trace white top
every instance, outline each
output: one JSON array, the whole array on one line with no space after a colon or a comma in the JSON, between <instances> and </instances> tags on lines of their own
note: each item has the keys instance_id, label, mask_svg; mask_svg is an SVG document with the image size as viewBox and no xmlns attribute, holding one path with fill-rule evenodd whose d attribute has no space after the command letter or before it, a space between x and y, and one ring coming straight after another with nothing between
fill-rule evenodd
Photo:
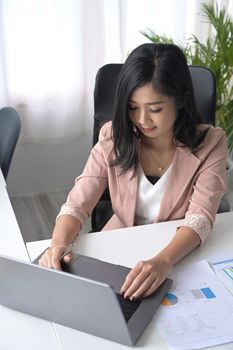
<instances>
[{"instance_id":1,"label":"white top","mask_svg":"<svg viewBox=\"0 0 233 350\"><path fill-rule=\"evenodd\" d=\"M167 181L171 172L172 164L171 164L164 174L160 178L154 185L149 181L143 171L142 167L139 165L139 181L138 188L136 209L135 216L135 225L141 225L154 223L159 213L160 208L160 204L163 196Z\"/></svg>"}]
</instances>

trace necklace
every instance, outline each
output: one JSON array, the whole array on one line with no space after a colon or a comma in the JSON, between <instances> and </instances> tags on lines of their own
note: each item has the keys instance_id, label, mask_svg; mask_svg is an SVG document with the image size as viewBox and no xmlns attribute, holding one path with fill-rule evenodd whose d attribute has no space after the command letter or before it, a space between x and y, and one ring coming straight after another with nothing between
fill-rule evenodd
<instances>
[{"instance_id":1,"label":"necklace","mask_svg":"<svg viewBox=\"0 0 233 350\"><path fill-rule=\"evenodd\" d=\"M167 168L171 161L171 158L169 158L169 162L168 160L164 165L159 164L156 159L151 149L150 151L151 157L153 161L153 163L155 163L157 170L161 173Z\"/></svg>"},{"instance_id":2,"label":"necklace","mask_svg":"<svg viewBox=\"0 0 233 350\"><path fill-rule=\"evenodd\" d=\"M176 148L174 148L168 151L161 157L160 153L157 152L157 155L155 151L152 147L146 145L142 145L141 152L141 159L140 161L145 173L152 176L161 176L170 165L172 162L175 152ZM162 160L164 162L160 162L159 163L158 158Z\"/></svg>"}]
</instances>

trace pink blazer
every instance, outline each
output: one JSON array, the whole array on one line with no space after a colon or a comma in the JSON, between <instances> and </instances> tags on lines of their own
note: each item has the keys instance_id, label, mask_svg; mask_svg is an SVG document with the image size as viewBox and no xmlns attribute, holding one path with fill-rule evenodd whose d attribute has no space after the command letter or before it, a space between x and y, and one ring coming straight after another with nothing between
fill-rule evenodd
<instances>
[{"instance_id":1,"label":"pink blazer","mask_svg":"<svg viewBox=\"0 0 233 350\"><path fill-rule=\"evenodd\" d=\"M222 129L213 127L208 125L204 125L200 128L209 128L207 135L194 154L188 149L184 147L177 147L171 171L163 197L161 202L160 209L156 222L180 219L188 215L199 214L207 218L212 227L221 198L225 192L225 180L227 148L225 135ZM61 210L61 214L67 213L76 216L82 224L91 213L106 187L109 187L110 194L114 213L106 225L103 230L107 230L133 226L134 222L137 194L138 176L132 177L132 169L121 175L120 170L118 166L111 167L109 163L113 156L112 151L113 143L111 137L111 122L107 122L102 128L100 132L99 142L93 148L82 174L75 180L75 184L68 197L65 206L68 211Z\"/></svg>"}]
</instances>

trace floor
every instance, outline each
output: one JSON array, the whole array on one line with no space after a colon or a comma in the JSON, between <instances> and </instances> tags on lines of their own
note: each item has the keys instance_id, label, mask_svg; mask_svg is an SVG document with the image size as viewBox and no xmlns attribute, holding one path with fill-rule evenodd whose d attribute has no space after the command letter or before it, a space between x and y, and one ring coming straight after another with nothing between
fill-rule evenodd
<instances>
[{"instance_id":1,"label":"floor","mask_svg":"<svg viewBox=\"0 0 233 350\"><path fill-rule=\"evenodd\" d=\"M11 197L11 202L19 225L23 238L25 242L40 240L50 238L52 233L56 217L59 211L61 206L65 201L69 190L62 190L60 191L54 191L50 192L31 195ZM88 220L85 226L82 231L85 232L89 232L91 229L90 220Z\"/></svg>"}]
</instances>

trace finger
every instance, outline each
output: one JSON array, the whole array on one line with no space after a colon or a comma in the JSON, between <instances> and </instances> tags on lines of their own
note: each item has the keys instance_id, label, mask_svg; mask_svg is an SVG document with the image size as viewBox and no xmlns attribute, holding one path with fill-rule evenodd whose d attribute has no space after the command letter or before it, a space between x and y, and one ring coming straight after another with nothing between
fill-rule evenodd
<instances>
[{"instance_id":1,"label":"finger","mask_svg":"<svg viewBox=\"0 0 233 350\"><path fill-rule=\"evenodd\" d=\"M43 259L40 259L38 263L40 267L41 266L44 267Z\"/></svg>"},{"instance_id":2,"label":"finger","mask_svg":"<svg viewBox=\"0 0 233 350\"><path fill-rule=\"evenodd\" d=\"M132 276L135 278L129 282L131 282L131 284L127 283L124 287L128 288L126 289L124 294L125 298L130 298L135 291L142 285L147 278L147 277L151 275L152 276L156 274L157 274L153 269L153 265L150 263L144 261L140 261L136 266L135 270L139 272L138 273L137 275L132 273Z\"/></svg>"},{"instance_id":3,"label":"finger","mask_svg":"<svg viewBox=\"0 0 233 350\"><path fill-rule=\"evenodd\" d=\"M69 253L69 254L63 257L64 262L66 263L70 263L74 257L74 254L73 253Z\"/></svg>"},{"instance_id":4,"label":"finger","mask_svg":"<svg viewBox=\"0 0 233 350\"><path fill-rule=\"evenodd\" d=\"M51 261L52 265L51 267L57 270L61 270L61 263L60 265L61 258L62 252L63 254L63 249L54 249L52 252Z\"/></svg>"},{"instance_id":5,"label":"finger","mask_svg":"<svg viewBox=\"0 0 233 350\"><path fill-rule=\"evenodd\" d=\"M61 267L60 260L56 260L54 259L52 263L52 266L50 268L57 270L61 270Z\"/></svg>"},{"instance_id":6,"label":"finger","mask_svg":"<svg viewBox=\"0 0 233 350\"><path fill-rule=\"evenodd\" d=\"M132 284L124 294L125 298L128 298L132 300L135 299L137 299L143 296L144 294L149 288L155 280L157 277L158 276L154 273L150 274L141 273Z\"/></svg>"},{"instance_id":7,"label":"finger","mask_svg":"<svg viewBox=\"0 0 233 350\"><path fill-rule=\"evenodd\" d=\"M49 263L47 257L46 258L46 254L45 252L41 258L40 257L39 264L40 266L47 267Z\"/></svg>"},{"instance_id":8,"label":"finger","mask_svg":"<svg viewBox=\"0 0 233 350\"><path fill-rule=\"evenodd\" d=\"M53 266L50 255L46 252L44 255L43 255L41 264L42 264L41 266L48 268L53 269Z\"/></svg>"},{"instance_id":9,"label":"finger","mask_svg":"<svg viewBox=\"0 0 233 350\"><path fill-rule=\"evenodd\" d=\"M39 265L45 267L47 266L47 258L46 258L48 250L50 249L48 248L43 254L40 258L38 262Z\"/></svg>"},{"instance_id":10,"label":"finger","mask_svg":"<svg viewBox=\"0 0 233 350\"><path fill-rule=\"evenodd\" d=\"M151 282L150 283L148 278L148 287L147 289L146 284L142 285L131 297L132 300L139 299L137 298L147 297L149 296L156 291L161 284L162 284L165 279L166 278L160 279L158 275L157 277L155 274L155 279Z\"/></svg>"},{"instance_id":11,"label":"finger","mask_svg":"<svg viewBox=\"0 0 233 350\"><path fill-rule=\"evenodd\" d=\"M160 285L161 284L161 280L160 282L158 278L157 280L155 280L147 290L142 296L145 297L147 297L154 293Z\"/></svg>"},{"instance_id":12,"label":"finger","mask_svg":"<svg viewBox=\"0 0 233 350\"><path fill-rule=\"evenodd\" d=\"M121 289L120 293L123 294L125 293L136 278L140 273L143 267L142 267L141 263L138 263L128 274L126 277L125 281L122 286Z\"/></svg>"},{"instance_id":13,"label":"finger","mask_svg":"<svg viewBox=\"0 0 233 350\"><path fill-rule=\"evenodd\" d=\"M60 249L51 248L47 249L39 261L39 265L45 267L53 269L57 269L59 270L61 269L60 265L60 261L61 252L64 250Z\"/></svg>"}]
</instances>

